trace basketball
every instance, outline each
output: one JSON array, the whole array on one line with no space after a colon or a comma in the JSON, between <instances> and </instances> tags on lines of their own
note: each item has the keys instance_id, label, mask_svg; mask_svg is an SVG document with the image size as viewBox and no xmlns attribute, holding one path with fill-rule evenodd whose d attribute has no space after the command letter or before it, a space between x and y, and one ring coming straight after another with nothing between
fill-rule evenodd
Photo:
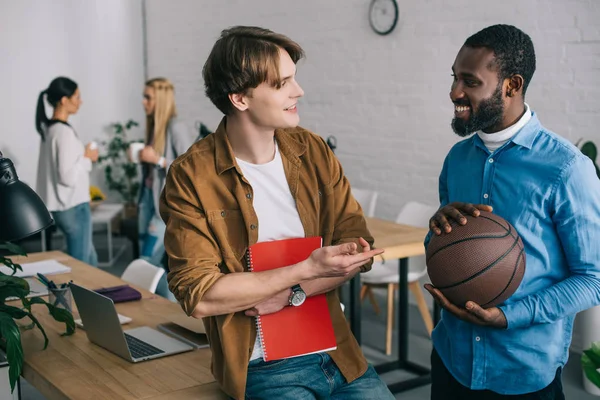
<instances>
[{"instance_id":1,"label":"basketball","mask_svg":"<svg viewBox=\"0 0 600 400\"><path fill-rule=\"evenodd\" d=\"M505 301L516 291L522 280L525 270L525 255L523 243L515 229L511 224L499 216L485 211L480 211L480 217L465 215L467 222L464 226L451 220L451 233L433 234L426 251L427 270L432 284L443 293L448 300L459 307L464 307L467 301L473 301L484 308L493 307Z\"/></svg>"}]
</instances>

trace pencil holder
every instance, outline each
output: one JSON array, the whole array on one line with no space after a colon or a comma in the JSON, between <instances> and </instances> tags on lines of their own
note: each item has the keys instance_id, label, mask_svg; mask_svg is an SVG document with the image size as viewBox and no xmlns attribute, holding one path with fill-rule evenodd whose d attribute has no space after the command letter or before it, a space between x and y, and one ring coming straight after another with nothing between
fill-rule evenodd
<instances>
[{"instance_id":1,"label":"pencil holder","mask_svg":"<svg viewBox=\"0 0 600 400\"><path fill-rule=\"evenodd\" d=\"M72 296L70 288L67 286L63 288L59 287L55 288L48 288L49 303L59 308L63 308L72 313Z\"/></svg>"}]
</instances>

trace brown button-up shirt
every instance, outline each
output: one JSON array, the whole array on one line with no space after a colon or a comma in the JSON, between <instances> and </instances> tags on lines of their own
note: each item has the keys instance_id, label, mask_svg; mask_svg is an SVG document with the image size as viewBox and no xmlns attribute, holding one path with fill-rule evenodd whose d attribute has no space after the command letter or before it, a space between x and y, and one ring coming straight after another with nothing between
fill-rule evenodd
<instances>
[{"instance_id":1,"label":"brown button-up shirt","mask_svg":"<svg viewBox=\"0 0 600 400\"><path fill-rule=\"evenodd\" d=\"M165 245L169 258L169 286L189 316L214 283L225 274L248 272L245 256L248 247L257 241L259 223L252 202L252 188L245 179L237 163L226 134L225 118L215 132L193 145L185 154L172 163L160 201L160 212L166 224ZM324 246L353 241L362 236L372 245L373 239L367 229L362 210L351 194L350 187L339 162L322 138L302 128L276 130L275 135L281 154L287 180L296 204L306 237L322 236ZM247 316L242 312L203 318L212 351L212 372L226 394L238 399L244 399L248 365L256 337L255 318ZM337 342L337 349L329 353L349 383L366 372L367 363L342 313L336 291L332 290L326 294ZM360 268L363 272L370 269L370 263Z\"/></svg>"}]
</instances>

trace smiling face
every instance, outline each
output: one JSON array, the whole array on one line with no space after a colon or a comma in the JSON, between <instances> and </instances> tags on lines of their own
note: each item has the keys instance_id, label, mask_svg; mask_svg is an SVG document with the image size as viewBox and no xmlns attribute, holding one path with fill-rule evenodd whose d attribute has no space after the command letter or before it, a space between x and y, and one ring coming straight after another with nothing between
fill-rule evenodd
<instances>
[{"instance_id":1,"label":"smiling face","mask_svg":"<svg viewBox=\"0 0 600 400\"><path fill-rule=\"evenodd\" d=\"M454 118L451 125L455 133L463 137L480 130L490 134L503 129L506 105L504 94L505 90L503 81L499 79L498 72L493 63L495 57L493 51L484 47L473 48L463 46L459 52L452 68L454 78L450 93L450 97L454 105Z\"/></svg>"},{"instance_id":2,"label":"smiling face","mask_svg":"<svg viewBox=\"0 0 600 400\"><path fill-rule=\"evenodd\" d=\"M279 74L280 80L279 87L275 87L268 81L260 84L255 88L249 90L247 94L243 96L242 102L235 105L238 110L248 113L249 120L258 127L269 130L274 129L296 127L299 123L299 117L297 107L298 99L304 95L303 90L295 79L296 71L296 66L288 53L284 50L280 48L279 55Z\"/></svg>"}]
</instances>

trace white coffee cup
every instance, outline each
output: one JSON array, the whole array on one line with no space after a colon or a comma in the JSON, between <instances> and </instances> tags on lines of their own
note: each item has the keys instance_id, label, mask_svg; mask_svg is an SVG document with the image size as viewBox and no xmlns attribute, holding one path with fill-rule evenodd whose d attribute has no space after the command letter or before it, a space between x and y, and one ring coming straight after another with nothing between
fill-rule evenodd
<instances>
[{"instance_id":1,"label":"white coffee cup","mask_svg":"<svg viewBox=\"0 0 600 400\"><path fill-rule=\"evenodd\" d=\"M131 160L134 163L138 163L140 162L139 155L140 151L145 147L145 143L135 142L130 144L128 149L130 154Z\"/></svg>"}]
</instances>

